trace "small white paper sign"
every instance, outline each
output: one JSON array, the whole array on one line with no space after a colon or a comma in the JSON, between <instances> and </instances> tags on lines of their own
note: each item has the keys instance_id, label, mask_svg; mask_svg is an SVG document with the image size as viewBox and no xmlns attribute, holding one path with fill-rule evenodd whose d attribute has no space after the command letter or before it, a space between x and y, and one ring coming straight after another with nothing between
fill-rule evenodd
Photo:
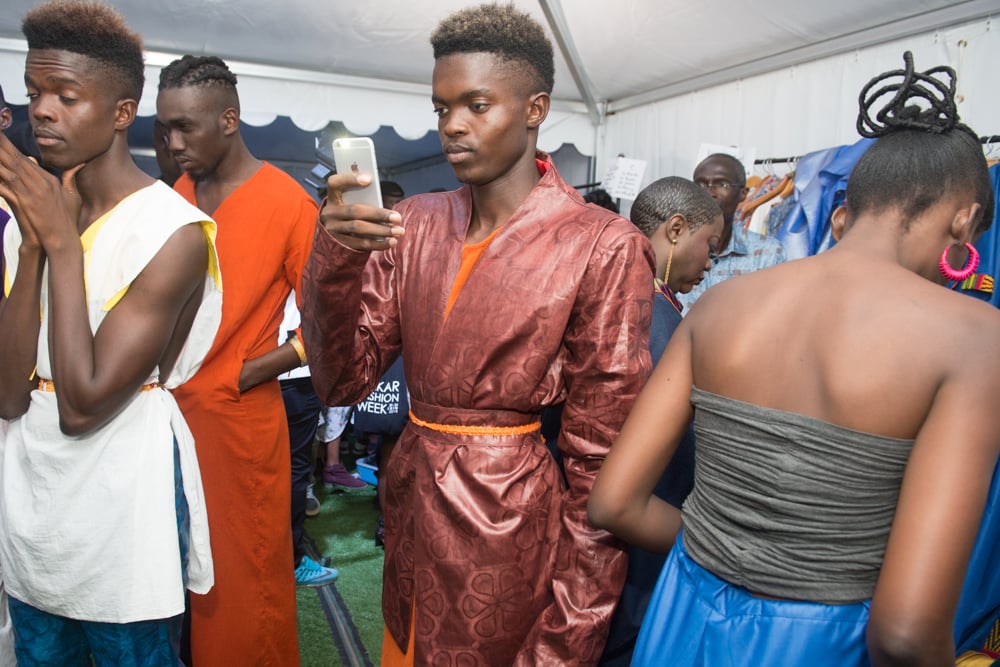
<instances>
[{"instance_id":1,"label":"small white paper sign","mask_svg":"<svg viewBox=\"0 0 1000 667\"><path fill-rule=\"evenodd\" d=\"M639 192L647 162L643 160L631 159L619 156L609 166L601 185L613 198L618 198L634 200Z\"/></svg>"}]
</instances>

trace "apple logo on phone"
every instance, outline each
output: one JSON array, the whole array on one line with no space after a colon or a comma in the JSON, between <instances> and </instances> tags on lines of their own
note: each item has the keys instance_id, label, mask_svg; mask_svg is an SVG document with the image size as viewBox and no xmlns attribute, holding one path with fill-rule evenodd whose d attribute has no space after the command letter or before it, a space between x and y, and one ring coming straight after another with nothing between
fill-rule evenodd
<instances>
[{"instance_id":1,"label":"apple logo on phone","mask_svg":"<svg viewBox=\"0 0 1000 667\"><path fill-rule=\"evenodd\" d=\"M357 162L356 161L352 163L350 168L352 172L356 174L359 173L359 167Z\"/></svg>"}]
</instances>

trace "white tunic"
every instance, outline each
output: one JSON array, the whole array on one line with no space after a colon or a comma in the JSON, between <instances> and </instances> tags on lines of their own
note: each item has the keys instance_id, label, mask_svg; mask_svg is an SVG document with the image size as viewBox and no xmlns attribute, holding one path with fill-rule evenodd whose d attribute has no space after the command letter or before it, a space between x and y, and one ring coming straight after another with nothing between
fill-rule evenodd
<instances>
[{"instance_id":1,"label":"white tunic","mask_svg":"<svg viewBox=\"0 0 1000 667\"><path fill-rule=\"evenodd\" d=\"M185 611L175 506L173 449L176 438L190 518L189 590L205 594L214 582L206 510L193 438L170 392L161 388L137 392L114 418L98 430L80 437L61 434L55 392L33 390L27 413L9 423L0 470L0 559L8 594L49 613L82 620L121 623L170 617ZM221 316L221 282L215 250L215 222L160 181L127 197L88 228L81 238L85 254L85 278L90 324L93 332L171 235L184 224L197 223L203 227L210 250L210 266L205 282L203 300L183 350L166 383L170 390L190 378L198 369L214 338ZM48 345L48 278L42 281L42 319L37 358L37 376L52 379L58 392L59 379L52 376ZM5 289L15 277L20 236L16 223L6 228L4 247L7 262ZM160 370L154 367L146 382L157 382Z\"/></svg>"}]
</instances>

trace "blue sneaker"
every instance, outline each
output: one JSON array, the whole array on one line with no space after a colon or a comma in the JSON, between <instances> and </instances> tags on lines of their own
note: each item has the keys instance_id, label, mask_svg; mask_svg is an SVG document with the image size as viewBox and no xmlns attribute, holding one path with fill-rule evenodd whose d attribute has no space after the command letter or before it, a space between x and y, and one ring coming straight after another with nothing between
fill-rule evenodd
<instances>
[{"instance_id":1,"label":"blue sneaker","mask_svg":"<svg viewBox=\"0 0 1000 667\"><path fill-rule=\"evenodd\" d=\"M295 570L295 579L297 587L321 587L332 583L339 577L339 572L334 568L323 567L317 563L308 556L303 556L299 565Z\"/></svg>"}]
</instances>

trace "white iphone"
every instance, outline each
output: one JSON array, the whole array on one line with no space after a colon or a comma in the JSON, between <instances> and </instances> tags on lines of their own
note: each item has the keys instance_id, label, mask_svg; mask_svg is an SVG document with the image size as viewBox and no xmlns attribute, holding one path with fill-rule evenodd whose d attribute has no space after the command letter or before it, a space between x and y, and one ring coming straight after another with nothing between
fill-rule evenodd
<instances>
[{"instance_id":1,"label":"white iphone","mask_svg":"<svg viewBox=\"0 0 1000 667\"><path fill-rule=\"evenodd\" d=\"M344 204L363 204L383 209L374 145L371 139L367 137L333 139L332 149L335 165L338 173L346 173L350 172L370 174L372 182L364 188L345 191L343 195Z\"/></svg>"}]
</instances>

